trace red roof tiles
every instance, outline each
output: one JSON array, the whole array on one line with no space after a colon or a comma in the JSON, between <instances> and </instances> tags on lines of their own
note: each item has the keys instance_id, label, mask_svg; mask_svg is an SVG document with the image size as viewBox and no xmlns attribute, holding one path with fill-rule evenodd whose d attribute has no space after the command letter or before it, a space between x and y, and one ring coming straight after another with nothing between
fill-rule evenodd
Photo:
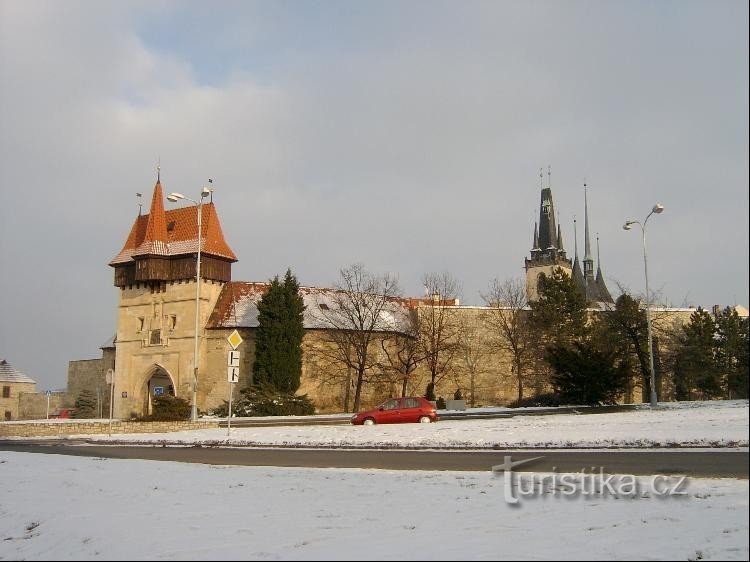
<instances>
[{"instance_id":1,"label":"red roof tiles","mask_svg":"<svg viewBox=\"0 0 750 562\"><path fill-rule=\"evenodd\" d=\"M134 256L149 255L173 256L196 253L198 249L197 241L198 235L198 214L195 206L184 207L170 210L164 210L161 183L156 182L149 215L139 215L136 219L121 251L108 264L113 266L129 262ZM238 259L225 241L217 212L213 203L203 203L201 207L201 253L227 259L233 262Z\"/></svg>"}]
</instances>

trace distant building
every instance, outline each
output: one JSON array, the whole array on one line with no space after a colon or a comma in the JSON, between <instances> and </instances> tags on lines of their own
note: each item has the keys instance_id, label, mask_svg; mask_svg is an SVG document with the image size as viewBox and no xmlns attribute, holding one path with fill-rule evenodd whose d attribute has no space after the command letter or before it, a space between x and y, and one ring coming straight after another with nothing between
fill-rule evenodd
<instances>
[{"instance_id":1,"label":"distant building","mask_svg":"<svg viewBox=\"0 0 750 562\"><path fill-rule=\"evenodd\" d=\"M0 386L1 390L0 399L0 412L2 413L4 422L19 419L20 406L22 394L36 393L36 381L14 368L6 359L0 359Z\"/></svg>"}]
</instances>

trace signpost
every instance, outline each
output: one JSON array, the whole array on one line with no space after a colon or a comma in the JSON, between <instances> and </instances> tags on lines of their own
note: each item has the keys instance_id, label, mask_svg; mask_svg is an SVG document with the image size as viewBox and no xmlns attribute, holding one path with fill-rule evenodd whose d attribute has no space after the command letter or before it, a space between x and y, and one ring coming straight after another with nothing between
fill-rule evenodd
<instances>
[{"instance_id":1,"label":"signpost","mask_svg":"<svg viewBox=\"0 0 750 562\"><path fill-rule=\"evenodd\" d=\"M227 366L227 375L229 386L228 413L227 418L227 436L230 435L232 408L233 385L238 382L240 369L240 352L236 349L243 341L236 328L227 339L232 348L228 353Z\"/></svg>"},{"instance_id":2,"label":"signpost","mask_svg":"<svg viewBox=\"0 0 750 562\"><path fill-rule=\"evenodd\" d=\"M110 386L110 403L109 426L109 437L111 437L112 422L113 414L114 392L114 370L110 368L106 373L106 381Z\"/></svg>"},{"instance_id":3,"label":"signpost","mask_svg":"<svg viewBox=\"0 0 750 562\"><path fill-rule=\"evenodd\" d=\"M48 390L46 391L47 405L46 414L46 418L49 419L50 400L51 392L52 391Z\"/></svg>"}]
</instances>

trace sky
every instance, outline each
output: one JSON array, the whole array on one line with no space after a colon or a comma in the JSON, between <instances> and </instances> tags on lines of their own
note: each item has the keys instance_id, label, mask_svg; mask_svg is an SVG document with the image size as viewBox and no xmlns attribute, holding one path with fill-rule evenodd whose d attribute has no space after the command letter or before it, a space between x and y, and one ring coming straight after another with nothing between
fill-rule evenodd
<instances>
[{"instance_id":1,"label":"sky","mask_svg":"<svg viewBox=\"0 0 750 562\"><path fill-rule=\"evenodd\" d=\"M65 387L68 361L99 357L99 347L114 334L118 294L109 262L122 247L142 203L147 212L159 166L164 192L179 191L195 200L210 178L225 237L239 259L232 271L233 280L266 281L290 267L302 285L328 287L337 282L340 269L360 262L371 272L397 275L405 296L422 296L424 274L448 272L461 283L461 304L479 305L492 279L522 278L540 208L540 167L552 191L566 249L574 254L573 219L577 221L578 254L583 255L584 181L587 185L592 249L600 239L602 271L612 292L646 293L642 230L622 231L625 219L645 220L655 202L665 205L664 214L650 216L645 230L649 284L658 302L675 306L748 305L748 4L741 1L367 1L125 2L0 0L0 180L4 196L0 211L0 356L45 388Z\"/></svg>"},{"instance_id":2,"label":"sky","mask_svg":"<svg viewBox=\"0 0 750 562\"><path fill-rule=\"evenodd\" d=\"M0 560L253 560L257 559L354 560L501 560L748 560L748 480L687 478L676 475L640 476L616 475L606 489L597 467L582 467L580 473L521 473L516 470L459 471L254 467L80 457L0 451ZM430 432L433 445L476 447L479 437L490 441L504 435L517 444L516 436L523 435L527 447L587 443L590 447L653 446L644 436L671 439L670 445L726 446L712 441L722 427L725 436L742 435L747 449L748 401L681 402L653 409L585 416L560 415L381 426L317 426L317 431L335 436L340 428L371 437L360 440L359 447L377 447L387 430L390 446L412 447ZM319 439L298 427L264 427L231 432L256 431L269 442L285 434L286 445L321 443ZM204 432L177 432L160 436L193 443L206 443ZM628 496L630 478L635 478L637 495ZM149 443L153 436L139 434L128 437Z\"/></svg>"}]
</instances>

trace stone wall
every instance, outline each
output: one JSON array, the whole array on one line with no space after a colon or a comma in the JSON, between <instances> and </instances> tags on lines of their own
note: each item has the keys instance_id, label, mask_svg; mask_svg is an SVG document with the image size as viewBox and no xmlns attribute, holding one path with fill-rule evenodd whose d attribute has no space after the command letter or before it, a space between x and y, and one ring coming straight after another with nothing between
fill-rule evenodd
<instances>
[{"instance_id":1,"label":"stone wall","mask_svg":"<svg viewBox=\"0 0 750 562\"><path fill-rule=\"evenodd\" d=\"M30 437L63 436L98 434L108 434L110 430L110 425L108 421L66 420L53 420L55 421L30 423L18 422L8 422L0 423L0 437ZM111 432L118 434L147 433L163 433L188 430L211 429L218 428L220 420L183 421L139 422L113 420L111 427Z\"/></svg>"},{"instance_id":2,"label":"stone wall","mask_svg":"<svg viewBox=\"0 0 750 562\"><path fill-rule=\"evenodd\" d=\"M18 420L41 420L46 419L48 411L47 408L48 405L46 393L37 392L27 393L20 394L19 401L19 405ZM49 398L49 414L51 415L68 404L69 400L66 392L52 392Z\"/></svg>"},{"instance_id":3,"label":"stone wall","mask_svg":"<svg viewBox=\"0 0 750 562\"><path fill-rule=\"evenodd\" d=\"M104 349L101 358L84 360L70 361L68 367L67 400L63 405L67 407L73 407L75 401L84 389L90 390L98 399L101 412L108 416L110 388L106 381L106 373L109 368L114 370L115 362L115 356L114 349Z\"/></svg>"}]
</instances>

